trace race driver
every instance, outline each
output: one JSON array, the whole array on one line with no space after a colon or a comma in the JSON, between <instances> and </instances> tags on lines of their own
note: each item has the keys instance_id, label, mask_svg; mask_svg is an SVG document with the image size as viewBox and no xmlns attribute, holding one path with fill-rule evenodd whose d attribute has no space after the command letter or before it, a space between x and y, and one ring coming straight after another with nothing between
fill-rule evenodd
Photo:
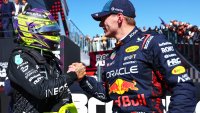
<instances>
[{"instance_id":1,"label":"race driver","mask_svg":"<svg viewBox=\"0 0 200 113\"><path fill-rule=\"evenodd\" d=\"M69 87L77 78L76 74L83 75L85 74L84 70L82 74L80 70L79 73L70 72L68 73L62 73L60 66L60 62L58 58L56 58L52 51L57 50L60 41L60 37L59 33L60 29L56 21L53 17L49 12L49 11L37 8L33 8L35 9L27 10L18 15L17 20L14 22L18 25L15 25L18 32L17 42L19 43L19 46L14 49L9 60L9 66L8 64L7 74L10 81L10 84L13 90L10 90L9 95L11 96L10 111L8 112L15 113L35 113L54 112L63 113L67 112L73 113L77 113L76 108L72 102L71 91L70 93Z\"/></svg>"},{"instance_id":2,"label":"race driver","mask_svg":"<svg viewBox=\"0 0 200 113\"><path fill-rule=\"evenodd\" d=\"M165 36L161 34L153 33L153 32L149 34L143 33L137 28L134 18L136 17L135 13L135 9L132 3L128 0L109 0L104 6L102 11L97 13L92 14L92 16L95 20L100 21L99 26L103 28L106 37L114 37L118 42L115 49L108 55L102 75L103 82L97 82L95 78L86 76L80 80L80 85L82 89L96 98L102 101L107 102L113 100L113 113L163 113L162 97L166 95L167 90L171 92L171 97L169 106L168 113L193 113L195 109L196 104L195 95L195 89L193 83L192 83L182 62L171 42L167 41ZM83 65L80 63L75 63L70 66L75 68Z\"/></svg>"}]
</instances>

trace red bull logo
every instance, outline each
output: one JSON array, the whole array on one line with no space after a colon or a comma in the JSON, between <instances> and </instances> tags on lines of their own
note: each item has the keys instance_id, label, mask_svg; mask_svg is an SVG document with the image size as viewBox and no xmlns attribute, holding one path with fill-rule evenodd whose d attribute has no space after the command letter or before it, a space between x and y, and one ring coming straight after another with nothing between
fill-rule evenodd
<instances>
[{"instance_id":1,"label":"red bull logo","mask_svg":"<svg viewBox=\"0 0 200 113\"><path fill-rule=\"evenodd\" d=\"M136 86L136 82L134 81L131 82L125 81L122 79L118 79L110 86L109 90L109 94L114 93L116 93L120 95L125 94L123 93L130 91L128 90L133 90L138 91L139 90Z\"/></svg>"},{"instance_id":2,"label":"red bull logo","mask_svg":"<svg viewBox=\"0 0 200 113\"><path fill-rule=\"evenodd\" d=\"M144 94L136 94L138 95L133 98L128 97L130 96L118 96L118 99L113 101L113 104L120 106L119 107L123 106L124 107L135 106L133 107L138 106L146 106L147 105L146 101L145 96Z\"/></svg>"}]
</instances>

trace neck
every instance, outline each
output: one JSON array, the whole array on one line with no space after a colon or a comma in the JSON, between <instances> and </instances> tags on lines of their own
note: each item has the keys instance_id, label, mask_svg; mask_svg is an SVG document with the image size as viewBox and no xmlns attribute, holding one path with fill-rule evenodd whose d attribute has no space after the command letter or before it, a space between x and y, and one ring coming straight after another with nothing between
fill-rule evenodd
<instances>
[{"instance_id":1,"label":"neck","mask_svg":"<svg viewBox=\"0 0 200 113\"><path fill-rule=\"evenodd\" d=\"M131 25L124 27L120 27L122 28L118 30L118 34L115 35L117 36L115 36L117 40L120 40L128 35L135 27L136 26L129 26Z\"/></svg>"}]
</instances>

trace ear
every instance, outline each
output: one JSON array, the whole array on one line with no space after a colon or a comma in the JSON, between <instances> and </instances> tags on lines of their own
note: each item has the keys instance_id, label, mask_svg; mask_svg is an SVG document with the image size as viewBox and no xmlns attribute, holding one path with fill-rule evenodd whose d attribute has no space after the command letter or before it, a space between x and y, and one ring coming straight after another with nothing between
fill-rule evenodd
<instances>
[{"instance_id":1,"label":"ear","mask_svg":"<svg viewBox=\"0 0 200 113\"><path fill-rule=\"evenodd\" d=\"M118 13L117 15L118 19L118 23L122 23L124 20L124 15L122 13Z\"/></svg>"}]
</instances>

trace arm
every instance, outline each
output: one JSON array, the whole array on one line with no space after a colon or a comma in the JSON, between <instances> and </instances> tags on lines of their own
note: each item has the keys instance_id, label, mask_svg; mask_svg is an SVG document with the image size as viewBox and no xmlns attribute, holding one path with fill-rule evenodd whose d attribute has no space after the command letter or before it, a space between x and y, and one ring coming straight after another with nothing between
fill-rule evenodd
<instances>
[{"instance_id":1,"label":"arm","mask_svg":"<svg viewBox=\"0 0 200 113\"><path fill-rule=\"evenodd\" d=\"M70 66L69 67L69 71L73 71L76 72L79 83L81 88L89 94L98 99L104 102L106 102L110 101L109 97L107 92L108 92L106 88L107 86L108 85L102 82L97 82L95 78L94 77L84 76L86 75L82 73L85 72L85 65L84 67L82 63L74 63Z\"/></svg>"},{"instance_id":2,"label":"arm","mask_svg":"<svg viewBox=\"0 0 200 113\"><path fill-rule=\"evenodd\" d=\"M173 48L172 44L167 41L164 35L159 35L156 37L154 37L150 43L149 48L147 49L151 49L153 53L153 63L156 70L157 68L159 72L163 75L163 79L172 90L172 95L170 100L171 100L169 107L169 113L193 113L195 109L196 104L195 95L195 88L193 83L188 75L187 71L182 63L180 58L177 54L175 49Z\"/></svg>"},{"instance_id":3,"label":"arm","mask_svg":"<svg viewBox=\"0 0 200 113\"><path fill-rule=\"evenodd\" d=\"M106 88L107 87L105 83L105 86L103 85L104 83L102 82L97 82L95 78L86 76L78 83L80 83L80 87L89 94L98 99L104 102L108 102L111 101L108 95Z\"/></svg>"},{"instance_id":4,"label":"arm","mask_svg":"<svg viewBox=\"0 0 200 113\"><path fill-rule=\"evenodd\" d=\"M15 11L16 11L14 4L15 3L11 3L12 9L12 15L15 15Z\"/></svg>"},{"instance_id":5,"label":"arm","mask_svg":"<svg viewBox=\"0 0 200 113\"><path fill-rule=\"evenodd\" d=\"M9 60L9 66L7 71L9 79L16 84L22 88L26 91L31 94L37 98L42 99L50 97L56 95L61 94L65 91L69 89L68 88L73 82L73 81L77 79L76 75L72 72L66 75L61 75L57 78L51 77L48 76L49 73L45 71L38 68L38 65L34 59L27 54L25 53L21 53L17 52L13 54ZM45 75L41 73L46 73L46 77Z\"/></svg>"}]
</instances>

